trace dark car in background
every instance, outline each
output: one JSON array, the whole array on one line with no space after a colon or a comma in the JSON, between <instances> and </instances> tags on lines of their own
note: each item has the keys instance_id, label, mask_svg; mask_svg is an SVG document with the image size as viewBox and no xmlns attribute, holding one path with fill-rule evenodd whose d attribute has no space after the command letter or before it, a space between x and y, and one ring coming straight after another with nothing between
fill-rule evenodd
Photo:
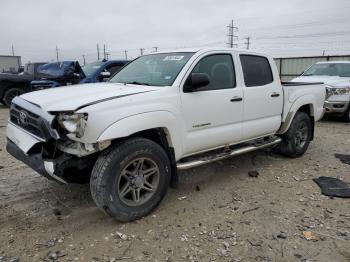
<instances>
[{"instance_id":1,"label":"dark car in background","mask_svg":"<svg viewBox=\"0 0 350 262\"><path fill-rule=\"evenodd\" d=\"M8 106L9 106L11 102L14 97L30 91L31 86L30 85L31 81L42 78L38 73L38 68L46 63L42 62L38 62L36 63L29 63L25 65L23 72L17 74L11 73L0 73L0 102Z\"/></svg>"},{"instance_id":2,"label":"dark car in background","mask_svg":"<svg viewBox=\"0 0 350 262\"><path fill-rule=\"evenodd\" d=\"M86 76L87 77L80 82L82 83L91 83L107 81L109 78L119 71L125 65L130 62L126 60L103 60L101 61L97 61L86 65L82 67L83 70Z\"/></svg>"},{"instance_id":3,"label":"dark car in background","mask_svg":"<svg viewBox=\"0 0 350 262\"><path fill-rule=\"evenodd\" d=\"M86 78L86 76L80 65L78 61L64 61L60 62L48 63L43 65L38 68L38 75L40 80L35 80L31 82L30 91L35 91L53 87L63 86L77 84L81 81Z\"/></svg>"},{"instance_id":4,"label":"dark car in background","mask_svg":"<svg viewBox=\"0 0 350 262\"><path fill-rule=\"evenodd\" d=\"M10 107L11 102L14 97L22 94L28 92L50 88L77 84L102 82L107 80L121 69L125 65L130 61L123 60L103 60L88 64L83 67L76 61L67 61L48 63L30 63L25 66L24 72L17 74L0 74L0 102Z\"/></svg>"},{"instance_id":5,"label":"dark car in background","mask_svg":"<svg viewBox=\"0 0 350 262\"><path fill-rule=\"evenodd\" d=\"M113 75L121 69L129 61L119 60L104 60L91 63L81 67L77 61L75 64L66 62L64 64L60 63L53 63L45 65L41 67L40 72L46 74L46 78L44 74L40 80L36 80L31 82L31 91L40 90L55 87L77 84L94 83L106 81ZM72 72L78 74L76 79Z\"/></svg>"}]
</instances>

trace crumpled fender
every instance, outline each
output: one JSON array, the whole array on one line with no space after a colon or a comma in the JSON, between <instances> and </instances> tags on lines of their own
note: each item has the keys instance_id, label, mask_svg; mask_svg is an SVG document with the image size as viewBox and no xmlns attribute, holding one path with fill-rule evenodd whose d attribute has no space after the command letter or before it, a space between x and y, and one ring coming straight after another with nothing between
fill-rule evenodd
<instances>
[{"instance_id":1,"label":"crumpled fender","mask_svg":"<svg viewBox=\"0 0 350 262\"><path fill-rule=\"evenodd\" d=\"M177 119L174 114L168 111L153 111L151 112L147 112L134 115L121 119L111 125L102 132L99 137L98 141L112 140L114 139L126 137L136 133L142 131L155 128L163 128L163 129L167 135L169 146L173 147L175 151L175 158L178 159L182 152L181 132L180 128L181 124Z\"/></svg>"},{"instance_id":2,"label":"crumpled fender","mask_svg":"<svg viewBox=\"0 0 350 262\"><path fill-rule=\"evenodd\" d=\"M310 108L311 116L312 116L316 119L320 118L320 116L317 116L321 113L315 112L315 107L316 103L315 98L313 95L303 95L295 100L293 104L291 104L290 109L286 108L287 112L288 112L280 128L277 132L277 134L282 134L286 132L291 124L292 120L293 120L296 113L301 107L307 105L311 105L311 110Z\"/></svg>"}]
</instances>

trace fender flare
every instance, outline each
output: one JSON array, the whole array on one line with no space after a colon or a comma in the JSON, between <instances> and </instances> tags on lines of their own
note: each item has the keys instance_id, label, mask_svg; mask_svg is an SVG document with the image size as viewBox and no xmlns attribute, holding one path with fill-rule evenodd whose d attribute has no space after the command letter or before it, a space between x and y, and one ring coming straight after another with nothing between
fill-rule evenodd
<instances>
[{"instance_id":1,"label":"fender flare","mask_svg":"<svg viewBox=\"0 0 350 262\"><path fill-rule=\"evenodd\" d=\"M306 105L310 105L310 112L311 116L315 116L315 103L316 105L315 98L311 95L305 95L294 101L294 102L291 106L288 113L287 114L285 120L282 124L280 128L277 132L277 134L284 134L289 128L296 113L302 107Z\"/></svg>"},{"instance_id":2,"label":"fender flare","mask_svg":"<svg viewBox=\"0 0 350 262\"><path fill-rule=\"evenodd\" d=\"M97 141L113 140L114 139L127 137L136 133L147 130L157 128L163 129L167 136L169 146L174 148L175 152L175 158L178 159L182 152L181 131L179 122L174 114L168 111L154 111L150 112L146 112L126 117L117 121L112 124L101 133L98 138Z\"/></svg>"}]
</instances>

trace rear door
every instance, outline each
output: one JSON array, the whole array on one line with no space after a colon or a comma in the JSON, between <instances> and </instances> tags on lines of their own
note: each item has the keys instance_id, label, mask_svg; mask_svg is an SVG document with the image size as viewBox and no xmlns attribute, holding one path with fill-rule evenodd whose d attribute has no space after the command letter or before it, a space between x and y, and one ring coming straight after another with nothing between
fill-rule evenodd
<instances>
[{"instance_id":1,"label":"rear door","mask_svg":"<svg viewBox=\"0 0 350 262\"><path fill-rule=\"evenodd\" d=\"M270 67L273 61L263 56L248 54L240 54L239 56L243 77L242 85L244 86L244 112L242 129L243 127L243 139L246 140L255 138L271 134L275 132L279 129L281 122L281 117L283 105L283 91L279 79L274 79L273 68L275 71L275 67Z\"/></svg>"},{"instance_id":2,"label":"rear door","mask_svg":"<svg viewBox=\"0 0 350 262\"><path fill-rule=\"evenodd\" d=\"M203 55L198 58L192 67L185 79L192 73L200 73L207 74L210 82L207 86L202 87L190 93L186 93L181 90L182 113L186 128L184 142L184 153L189 154L240 141L241 137L241 124L243 113L243 91L241 86L237 86L235 68L235 64L231 53L214 53Z\"/></svg>"}]
</instances>

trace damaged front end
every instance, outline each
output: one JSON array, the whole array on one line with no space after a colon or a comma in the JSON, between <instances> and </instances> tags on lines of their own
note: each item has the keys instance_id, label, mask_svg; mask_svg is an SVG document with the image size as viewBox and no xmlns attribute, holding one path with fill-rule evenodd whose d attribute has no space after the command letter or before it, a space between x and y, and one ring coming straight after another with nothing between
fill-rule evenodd
<instances>
[{"instance_id":1,"label":"damaged front end","mask_svg":"<svg viewBox=\"0 0 350 262\"><path fill-rule=\"evenodd\" d=\"M82 137L87 118L86 114L65 113L54 115L44 111L38 106L31 103L17 96L11 104L9 122L7 128L7 151L13 156L26 164L40 174L48 178L64 183L84 183L89 181L92 168L98 156L98 152L105 149L110 145L111 141L106 141L98 143L88 144L72 140L73 137Z\"/></svg>"}]
</instances>

